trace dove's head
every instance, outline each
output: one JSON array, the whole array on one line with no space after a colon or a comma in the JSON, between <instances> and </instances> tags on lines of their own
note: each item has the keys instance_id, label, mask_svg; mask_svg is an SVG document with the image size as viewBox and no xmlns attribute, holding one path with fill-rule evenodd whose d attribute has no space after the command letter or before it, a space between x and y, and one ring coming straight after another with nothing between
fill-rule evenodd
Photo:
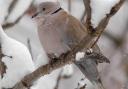
<instances>
[{"instance_id":1,"label":"dove's head","mask_svg":"<svg viewBox=\"0 0 128 89\"><path fill-rule=\"evenodd\" d=\"M31 17L33 18L37 16L47 15L55 13L56 11L61 9L59 2L43 2L40 4L39 5L37 9L37 13L36 13Z\"/></svg>"}]
</instances>

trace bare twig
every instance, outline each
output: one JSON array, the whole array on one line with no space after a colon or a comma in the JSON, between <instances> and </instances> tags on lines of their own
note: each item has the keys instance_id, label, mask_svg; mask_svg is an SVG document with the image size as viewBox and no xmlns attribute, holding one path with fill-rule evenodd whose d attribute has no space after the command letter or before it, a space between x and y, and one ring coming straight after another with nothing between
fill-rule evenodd
<instances>
[{"instance_id":1,"label":"bare twig","mask_svg":"<svg viewBox=\"0 0 128 89\"><path fill-rule=\"evenodd\" d=\"M21 19L26 13L28 10L28 8L27 8L22 15L17 18L14 22L10 23L10 21L8 24L8 22L2 25L3 28L6 29L12 27L17 24L18 24L18 23ZM34 0L33 0L30 5L31 6L33 4Z\"/></svg>"},{"instance_id":2,"label":"bare twig","mask_svg":"<svg viewBox=\"0 0 128 89\"><path fill-rule=\"evenodd\" d=\"M71 14L72 5L72 1L70 0L68 0L68 10Z\"/></svg>"},{"instance_id":3,"label":"bare twig","mask_svg":"<svg viewBox=\"0 0 128 89\"><path fill-rule=\"evenodd\" d=\"M118 10L121 6L122 5L122 1L123 1L125 0L121 0L118 4L113 7L117 9L114 9L114 14L113 13L113 9L112 7L112 12L109 13L111 14L106 16L110 18L106 20L103 19L102 22L104 26L103 27L101 26L97 28L97 31L93 31L93 33L91 34L86 35L71 51L67 53L67 55L61 57L57 60L55 61L40 67L30 74L26 75L20 82L15 85L13 89L23 89L21 88L16 88L16 85L17 87L20 83L20 85L24 85L28 87L30 87L33 83L35 81L42 76L48 74L56 69L57 69L67 64L72 63L76 60L73 59L75 58L75 54L83 49L91 48L89 47L94 43L94 39L104 30L106 26L104 25L107 25L106 22L108 23L108 22L110 19ZM98 34L96 33L100 33Z\"/></svg>"},{"instance_id":4,"label":"bare twig","mask_svg":"<svg viewBox=\"0 0 128 89\"><path fill-rule=\"evenodd\" d=\"M109 22L110 18L116 14L117 11L118 13L118 11L122 5L125 1L126 0L120 0L119 3L118 3L111 8L113 9L111 9L109 14L106 14L106 17L102 19L98 26L97 26L95 30L96 32L95 33L93 32L92 31L93 35L98 35L97 39L96 40L91 47L95 47L94 46L98 41L102 33L103 33Z\"/></svg>"},{"instance_id":5,"label":"bare twig","mask_svg":"<svg viewBox=\"0 0 128 89\"><path fill-rule=\"evenodd\" d=\"M111 8L113 9L111 9L109 14L106 14L106 17L101 20L99 24L96 28L96 29L97 32L95 33L99 32L103 33L101 32L104 31L104 30L109 22L110 18L116 14L116 13L120 8L125 1L126 0L120 0L119 3L118 3ZM100 33L98 33L98 34L99 34Z\"/></svg>"},{"instance_id":6,"label":"bare twig","mask_svg":"<svg viewBox=\"0 0 128 89\"><path fill-rule=\"evenodd\" d=\"M62 75L61 77L63 69L62 68L58 76L56 85L54 89L59 89L60 79L61 81Z\"/></svg>"},{"instance_id":7,"label":"bare twig","mask_svg":"<svg viewBox=\"0 0 128 89\"><path fill-rule=\"evenodd\" d=\"M86 11L87 16L86 21L85 23L84 23L86 27L89 32L94 30L94 29L91 22L91 6L90 5L91 1L89 0L83 0Z\"/></svg>"},{"instance_id":8,"label":"bare twig","mask_svg":"<svg viewBox=\"0 0 128 89\"><path fill-rule=\"evenodd\" d=\"M28 37L27 42L28 48L32 57L33 60L33 56L31 43L29 38Z\"/></svg>"},{"instance_id":9,"label":"bare twig","mask_svg":"<svg viewBox=\"0 0 128 89\"><path fill-rule=\"evenodd\" d=\"M5 22L7 20L11 12L12 12L16 5L18 1L19 0L13 0L8 9L8 14L5 18Z\"/></svg>"},{"instance_id":10,"label":"bare twig","mask_svg":"<svg viewBox=\"0 0 128 89\"><path fill-rule=\"evenodd\" d=\"M85 10L84 11L81 17L80 21L84 24L85 24L84 17L85 19L86 14L87 14Z\"/></svg>"},{"instance_id":11,"label":"bare twig","mask_svg":"<svg viewBox=\"0 0 128 89\"><path fill-rule=\"evenodd\" d=\"M12 23L6 23L1 26L5 29L12 27L17 24L18 24L21 19L25 14L24 12L20 17L18 17L16 21Z\"/></svg>"}]
</instances>

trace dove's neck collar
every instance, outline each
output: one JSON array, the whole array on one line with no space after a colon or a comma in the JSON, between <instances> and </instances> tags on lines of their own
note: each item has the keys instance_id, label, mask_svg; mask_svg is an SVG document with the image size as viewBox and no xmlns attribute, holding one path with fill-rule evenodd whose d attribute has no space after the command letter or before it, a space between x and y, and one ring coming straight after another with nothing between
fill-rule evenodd
<instances>
[{"instance_id":1,"label":"dove's neck collar","mask_svg":"<svg viewBox=\"0 0 128 89\"><path fill-rule=\"evenodd\" d=\"M53 14L54 14L60 11L61 10L63 9L61 7L59 8L52 13Z\"/></svg>"}]
</instances>

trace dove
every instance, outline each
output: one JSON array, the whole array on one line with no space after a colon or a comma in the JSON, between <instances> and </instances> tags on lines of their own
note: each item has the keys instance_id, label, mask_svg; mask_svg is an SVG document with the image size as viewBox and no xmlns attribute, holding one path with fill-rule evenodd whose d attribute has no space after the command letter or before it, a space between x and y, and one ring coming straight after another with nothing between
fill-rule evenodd
<instances>
[{"instance_id":1,"label":"dove","mask_svg":"<svg viewBox=\"0 0 128 89\"><path fill-rule=\"evenodd\" d=\"M2 26L0 24L0 89L11 89L16 83L20 82L23 77L28 74L34 71L35 69L34 63L33 63L31 55L29 51L25 45L8 36L7 35L3 30Z\"/></svg>"},{"instance_id":2,"label":"dove","mask_svg":"<svg viewBox=\"0 0 128 89\"><path fill-rule=\"evenodd\" d=\"M58 2L43 2L39 4L37 12L31 17L34 18L37 23L38 30L38 34L40 42L41 42L42 46L47 54L47 55L49 58L50 59L58 58L62 55L67 53L88 34L88 32L84 25L78 20L73 16L68 13L62 8ZM102 81L101 83L99 75L95 61L87 60L87 61L76 63L75 63L80 69L87 78L95 85L97 84L97 86L100 85L100 89L101 89ZM87 68L85 67L90 68L86 70L85 71L83 70ZM78 66L83 66L81 67Z\"/></svg>"}]
</instances>

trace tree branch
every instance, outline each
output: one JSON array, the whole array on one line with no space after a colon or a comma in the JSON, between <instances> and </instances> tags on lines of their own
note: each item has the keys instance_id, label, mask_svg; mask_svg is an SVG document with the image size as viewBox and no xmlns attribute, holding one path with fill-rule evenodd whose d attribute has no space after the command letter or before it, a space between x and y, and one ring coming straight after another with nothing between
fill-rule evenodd
<instances>
[{"instance_id":1,"label":"tree branch","mask_svg":"<svg viewBox=\"0 0 128 89\"><path fill-rule=\"evenodd\" d=\"M19 0L13 0L8 9L8 14L5 18L5 22L7 20L10 14L15 7L18 1Z\"/></svg>"},{"instance_id":2,"label":"tree branch","mask_svg":"<svg viewBox=\"0 0 128 89\"><path fill-rule=\"evenodd\" d=\"M92 10L90 5L91 1L92 0L83 0L86 12L87 15L86 22L84 23L86 27L89 32L94 29L91 22L91 15L92 13L91 12Z\"/></svg>"},{"instance_id":3,"label":"tree branch","mask_svg":"<svg viewBox=\"0 0 128 89\"><path fill-rule=\"evenodd\" d=\"M34 56L33 55L31 43L29 37L27 40L27 45L30 53L32 57L32 60L34 60Z\"/></svg>"},{"instance_id":4,"label":"tree branch","mask_svg":"<svg viewBox=\"0 0 128 89\"><path fill-rule=\"evenodd\" d=\"M119 10L123 3L121 3L125 1L124 0L120 0L120 2L113 7L110 13L110 15L108 14L106 18L104 18L101 22L98 27L97 30L98 31L93 31L93 33L91 34L89 34L82 39L71 51L67 53L67 55L61 57L57 60L55 61L40 67L30 74L26 75L20 82L15 85L13 89L23 89L21 88L15 88L19 85L23 85L23 87L26 86L26 87L30 87L33 83L35 81L40 78L40 77L45 75L48 74L56 69L60 68L61 67L62 67L67 64L72 63L75 61L74 59L77 52L82 51L80 50L90 48L90 46L94 43L94 39L100 34L96 35L95 34L99 33L104 30L108 23L111 17ZM103 24L103 26L100 25L101 24ZM87 0L83 0L85 1Z\"/></svg>"},{"instance_id":5,"label":"tree branch","mask_svg":"<svg viewBox=\"0 0 128 89\"><path fill-rule=\"evenodd\" d=\"M109 14L106 14L106 17L101 20L99 24L96 28L96 30L95 34L99 34L100 31L100 35L102 33L107 26L107 25L109 22L110 18L116 14L121 7L122 5L125 1L126 0L120 0L119 3L118 2L115 6L111 7L113 8L111 9Z\"/></svg>"},{"instance_id":6,"label":"tree branch","mask_svg":"<svg viewBox=\"0 0 128 89\"><path fill-rule=\"evenodd\" d=\"M54 89L59 89L59 85L62 78L62 73L63 69L62 68L57 78L57 81L55 86Z\"/></svg>"},{"instance_id":7,"label":"tree branch","mask_svg":"<svg viewBox=\"0 0 128 89\"><path fill-rule=\"evenodd\" d=\"M6 29L12 27L17 24L19 23L19 22L26 13L28 11L28 7L21 16L20 16L13 22L12 23L8 22L2 25L3 28ZM9 11L11 14L10 10L11 12L12 10L17 1L18 0L16 0L14 4L13 2L10 7L13 8L9 10ZM31 6L33 4L34 0L33 0L30 5ZM9 15L5 18L6 19L7 19Z\"/></svg>"},{"instance_id":8,"label":"tree branch","mask_svg":"<svg viewBox=\"0 0 128 89\"><path fill-rule=\"evenodd\" d=\"M112 7L109 14L106 14L106 17L101 20L99 24L95 29L95 33L94 31L93 33L94 30L92 30L92 32L90 32L94 35L97 35L98 36L96 40L97 41L94 41L93 45L90 47L93 47L98 41L100 37L104 31L107 26L109 22L111 17L115 15L121 7L125 1L126 0L120 0L117 4Z\"/></svg>"},{"instance_id":9,"label":"tree branch","mask_svg":"<svg viewBox=\"0 0 128 89\"><path fill-rule=\"evenodd\" d=\"M72 5L72 1L70 0L68 0L68 10L71 14Z\"/></svg>"}]
</instances>

